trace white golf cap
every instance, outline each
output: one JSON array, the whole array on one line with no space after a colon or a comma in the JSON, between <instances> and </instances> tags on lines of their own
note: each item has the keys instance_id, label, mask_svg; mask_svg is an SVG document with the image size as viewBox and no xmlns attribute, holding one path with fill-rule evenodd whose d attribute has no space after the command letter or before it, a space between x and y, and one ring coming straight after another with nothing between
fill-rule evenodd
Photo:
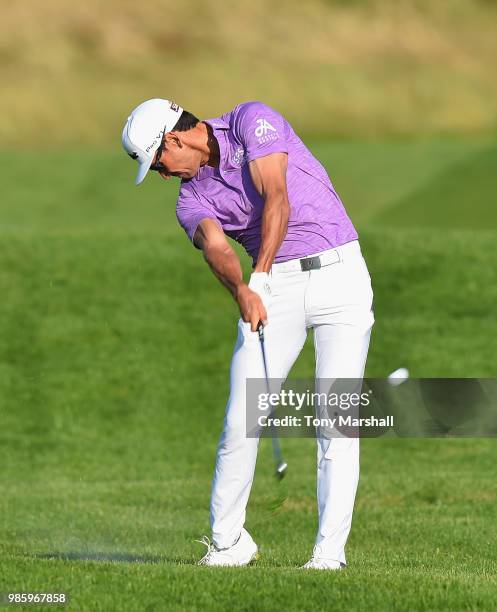
<instances>
[{"instance_id":1,"label":"white golf cap","mask_svg":"<svg viewBox=\"0 0 497 612\"><path fill-rule=\"evenodd\" d=\"M136 107L126 121L122 135L122 144L127 153L134 159L138 160L138 172L135 182L136 186L142 182L150 168L155 154L161 143L164 134L174 129L182 113L183 109L175 103L165 99L150 99Z\"/></svg>"}]
</instances>

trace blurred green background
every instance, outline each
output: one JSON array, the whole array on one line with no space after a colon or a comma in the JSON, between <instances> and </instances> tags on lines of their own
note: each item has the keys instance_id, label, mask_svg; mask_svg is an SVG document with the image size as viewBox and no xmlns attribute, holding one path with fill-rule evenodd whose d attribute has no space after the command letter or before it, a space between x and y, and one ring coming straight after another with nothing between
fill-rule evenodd
<instances>
[{"instance_id":1,"label":"blurred green background","mask_svg":"<svg viewBox=\"0 0 497 612\"><path fill-rule=\"evenodd\" d=\"M492 609L496 607L495 470L496 449L493 439L433 440L378 439L362 441L362 475L348 551L349 568L338 575L303 573L294 569L310 556L316 525L313 440L283 440L290 475L277 491L273 480L270 444L262 443L247 525L261 546L262 558L253 568L218 572L193 566L204 550L193 541L208 531L209 485L228 389L229 362L236 333L237 308L176 224L174 208L178 184L150 176L138 190L133 184L135 166L120 148L122 123L135 105L150 97L170 97L202 118L219 115L243 100L260 99L284 113L327 169L358 231L374 284L376 321L367 368L368 376L383 376L403 365L415 376L496 377L497 219L496 195L497 157L497 4L490 0L472 0L253 2L88 2L77 5L58 0L2 3L0 47L0 165L2 176L0 217L0 590L65 590L71 594L75 609L105 610L288 609ZM292 374L310 378L313 368L312 334Z\"/></svg>"},{"instance_id":2,"label":"blurred green background","mask_svg":"<svg viewBox=\"0 0 497 612\"><path fill-rule=\"evenodd\" d=\"M243 100L260 99L282 111L301 133L323 138L333 135L360 137L494 132L497 127L497 80L494 73L497 50L497 6L493 0L318 0L277 2L222 0L218 2L108 1L93 0L69 5L66 0L26 0L22 2L3 2L0 29L0 67L3 86L0 104L0 140L5 146L34 147L115 143L129 110L149 97L169 97L201 117L217 116Z\"/></svg>"}]
</instances>

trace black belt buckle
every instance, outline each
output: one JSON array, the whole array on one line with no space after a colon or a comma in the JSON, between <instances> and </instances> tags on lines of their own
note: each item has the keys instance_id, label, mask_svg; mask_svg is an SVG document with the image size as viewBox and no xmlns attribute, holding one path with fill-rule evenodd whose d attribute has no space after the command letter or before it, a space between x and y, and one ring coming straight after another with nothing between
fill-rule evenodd
<instances>
[{"instance_id":1,"label":"black belt buckle","mask_svg":"<svg viewBox=\"0 0 497 612\"><path fill-rule=\"evenodd\" d=\"M322 268L321 267L321 261L319 255L311 257L300 259L301 269L303 271L308 271Z\"/></svg>"}]
</instances>

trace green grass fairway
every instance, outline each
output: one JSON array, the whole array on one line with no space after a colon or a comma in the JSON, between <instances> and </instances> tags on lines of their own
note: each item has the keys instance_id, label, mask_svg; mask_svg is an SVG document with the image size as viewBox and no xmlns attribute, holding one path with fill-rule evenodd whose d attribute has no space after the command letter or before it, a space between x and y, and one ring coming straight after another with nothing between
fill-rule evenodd
<instances>
[{"instance_id":1,"label":"green grass fairway","mask_svg":"<svg viewBox=\"0 0 497 612\"><path fill-rule=\"evenodd\" d=\"M250 568L216 570L193 565L205 549L194 541L208 531L208 505L214 457L227 395L229 362L236 332L237 309L176 224L174 213L175 184L150 179L140 190L132 185L133 166L120 151L0 155L5 175L0 210L0 591L67 591L76 610L489 610L497 608L495 514L497 445L494 439L371 439L362 441L362 471L345 572L329 574L297 571L311 553L316 526L315 487L315 441L296 439L282 441L290 472L281 485L274 484L270 442L263 439L246 525L260 545L261 559ZM497 332L497 238L493 183L496 146L482 140L315 145L314 149L324 160L357 225L373 279L376 320L366 374L381 377L400 366L408 366L413 376L496 376ZM311 337L292 374L312 377L313 359ZM453 223L452 205L459 196L456 206L461 223Z\"/></svg>"},{"instance_id":2,"label":"green grass fairway","mask_svg":"<svg viewBox=\"0 0 497 612\"><path fill-rule=\"evenodd\" d=\"M401 227L408 225L436 227L442 230L448 228L479 229L483 227L497 229L496 186L497 166L497 147L495 143L462 158L463 159L448 166L421 185L382 211L375 220L379 224Z\"/></svg>"}]
</instances>

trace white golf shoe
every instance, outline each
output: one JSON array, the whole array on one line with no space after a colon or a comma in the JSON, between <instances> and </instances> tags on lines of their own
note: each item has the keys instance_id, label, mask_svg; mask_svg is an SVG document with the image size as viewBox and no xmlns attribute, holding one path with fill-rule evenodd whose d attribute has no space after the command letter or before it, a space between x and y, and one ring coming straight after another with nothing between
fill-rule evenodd
<instances>
[{"instance_id":1,"label":"white golf shoe","mask_svg":"<svg viewBox=\"0 0 497 612\"><path fill-rule=\"evenodd\" d=\"M345 565L338 561L334 559L326 558L322 556L322 550L317 544L314 548L312 557L307 563L300 568L301 569L329 570L334 571L342 569Z\"/></svg>"},{"instance_id":2,"label":"white golf shoe","mask_svg":"<svg viewBox=\"0 0 497 612\"><path fill-rule=\"evenodd\" d=\"M248 564L257 557L258 548L254 541L248 532L243 527L239 539L231 547L224 549L217 549L206 536L197 541L207 546L207 552L203 558L198 562L198 565L217 566L243 566Z\"/></svg>"}]
</instances>

